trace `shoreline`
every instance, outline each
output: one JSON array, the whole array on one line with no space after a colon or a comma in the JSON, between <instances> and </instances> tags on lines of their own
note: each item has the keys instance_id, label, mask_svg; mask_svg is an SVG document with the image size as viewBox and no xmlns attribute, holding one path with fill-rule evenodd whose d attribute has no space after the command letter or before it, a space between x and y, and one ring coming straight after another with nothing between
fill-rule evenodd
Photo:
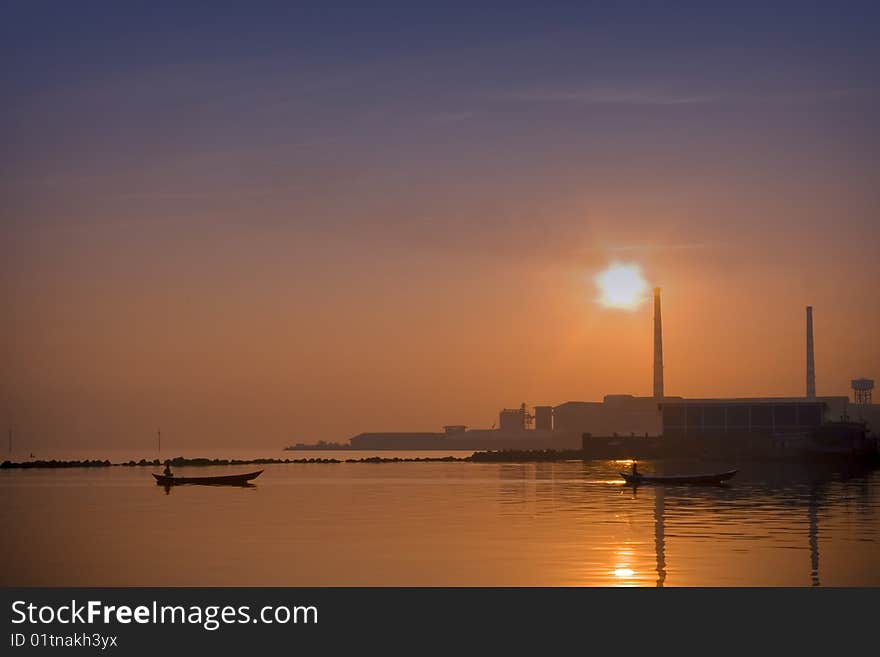
<instances>
[{"instance_id":1,"label":"shoreline","mask_svg":"<svg viewBox=\"0 0 880 657\"><path fill-rule=\"evenodd\" d=\"M368 457L340 459L334 458L310 458L292 459L264 458L252 459L190 458L176 457L169 460L172 467L194 467L240 465L297 464L379 463L412 462L471 462L472 457L445 456L441 457L385 457L373 456ZM7 460L0 463L0 469L51 469L113 467L161 467L166 461L158 459L118 462L114 463L109 460L92 459L88 460L57 460L53 459L16 462Z\"/></svg>"},{"instance_id":2,"label":"shoreline","mask_svg":"<svg viewBox=\"0 0 880 657\"><path fill-rule=\"evenodd\" d=\"M880 466L880 460L876 456L859 458L835 456L790 458L783 459L751 454L698 454L690 453L642 454L621 452L599 454L584 450L514 450L476 451L468 456L374 456L355 458L312 457L295 459L287 458L230 459L224 458L185 458L179 456L169 460L172 467L238 466L249 465L323 464L360 463L538 463L579 461L654 460L678 459L711 460L779 463L846 462L854 464ZM53 460L15 462L7 460L0 463L0 470L89 468L116 467L161 467L166 461L161 459L115 462L97 459L87 460Z\"/></svg>"},{"instance_id":3,"label":"shoreline","mask_svg":"<svg viewBox=\"0 0 880 657\"><path fill-rule=\"evenodd\" d=\"M354 458L322 458L318 457L300 458L259 458L255 459L193 458L175 457L169 460L172 467L190 467L256 465L312 464L364 463L445 462L474 462L478 463L517 462L546 462L570 460L589 460L583 450L499 450L497 451L475 451L470 456L460 457L456 456L392 457L374 456ZM108 467L161 467L166 460L155 459L149 460L145 459L114 462L106 459L64 460L52 459L14 462L7 460L0 463L0 469L54 469Z\"/></svg>"}]
</instances>

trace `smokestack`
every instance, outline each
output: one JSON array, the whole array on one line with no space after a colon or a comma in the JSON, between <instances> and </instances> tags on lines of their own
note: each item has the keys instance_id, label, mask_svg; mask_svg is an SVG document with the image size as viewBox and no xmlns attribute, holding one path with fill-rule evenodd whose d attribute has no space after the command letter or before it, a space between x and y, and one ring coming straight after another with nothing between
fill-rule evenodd
<instances>
[{"instance_id":1,"label":"smokestack","mask_svg":"<svg viewBox=\"0 0 880 657\"><path fill-rule=\"evenodd\" d=\"M661 400L664 396L663 371L662 336L661 306L660 297L660 288L654 288L654 372L653 392L655 400Z\"/></svg>"},{"instance_id":2,"label":"smokestack","mask_svg":"<svg viewBox=\"0 0 880 657\"><path fill-rule=\"evenodd\" d=\"M815 384L814 344L813 329L812 306L806 306L806 329L807 333L806 342L806 397L809 399L815 399L816 395Z\"/></svg>"}]
</instances>

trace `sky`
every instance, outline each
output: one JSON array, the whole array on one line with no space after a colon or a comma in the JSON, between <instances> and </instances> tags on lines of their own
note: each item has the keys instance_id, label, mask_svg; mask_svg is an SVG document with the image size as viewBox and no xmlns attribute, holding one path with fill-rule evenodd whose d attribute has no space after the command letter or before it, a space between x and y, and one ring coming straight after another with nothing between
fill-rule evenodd
<instances>
[{"instance_id":1,"label":"sky","mask_svg":"<svg viewBox=\"0 0 880 657\"><path fill-rule=\"evenodd\" d=\"M51 2L11 0L0 9L0 290L3 309L0 420L41 452L76 446L152 446L157 428L177 446L267 446L347 438L362 431L435 430L447 423L489 428L501 407L600 399L607 393L651 393L651 303L627 311L597 304L596 275L613 262L640 267L649 286L662 286L666 394L694 397L804 394L804 306L815 306L817 393L845 395L854 376L880 377L878 278L880 175L878 7L872 3L610 3L323 3Z\"/></svg>"}]
</instances>

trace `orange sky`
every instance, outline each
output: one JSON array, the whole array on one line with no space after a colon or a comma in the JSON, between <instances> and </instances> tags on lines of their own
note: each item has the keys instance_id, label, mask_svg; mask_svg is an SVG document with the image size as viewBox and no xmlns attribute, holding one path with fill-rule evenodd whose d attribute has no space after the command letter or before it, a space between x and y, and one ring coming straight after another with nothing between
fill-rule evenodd
<instances>
[{"instance_id":1,"label":"orange sky","mask_svg":"<svg viewBox=\"0 0 880 657\"><path fill-rule=\"evenodd\" d=\"M449 422L489 428L502 406L600 399L605 394L651 392L651 308L629 312L599 308L592 277L613 260L641 264L650 285L663 287L666 394L692 396L800 395L804 393L804 306L815 307L817 391L845 395L854 376L880 377L878 194L876 44L870 21L849 16L846 30L830 30L841 17L799 15L752 30L746 14L692 9L688 18L666 10L634 24L625 16L584 17L573 7L530 21L526 15L483 16L451 32L446 22L413 17L412 32L333 24L303 28L300 21L253 25L250 15L189 31L145 15L141 23L108 13L100 24L119 31L91 35L23 21L5 41L17 64L4 78L14 101L4 105L0 167L0 282L4 303L0 421L40 454L62 446L151 445L157 427L176 445L284 445L295 441L344 440L361 431L434 430Z\"/></svg>"},{"instance_id":2,"label":"orange sky","mask_svg":"<svg viewBox=\"0 0 880 657\"><path fill-rule=\"evenodd\" d=\"M499 234L497 245L373 242L321 234L301 237L285 228L257 230L237 225L172 241L138 225L28 234L30 260L7 253L28 275L13 276L3 413L11 425L35 444L129 444L152 438L157 426L186 445L269 445L321 439L343 440L362 430L434 430L446 422L491 427L501 406L599 399L607 393L651 393L651 304L631 312L598 307L592 275L612 260L640 263L650 284L663 286L666 394L693 396L800 395L804 387L804 305L814 304L818 393L847 394L850 377L876 375L880 354L875 334L880 308L872 302L873 280L860 278L860 270L872 271L871 252L849 235L829 235L827 243L745 223L708 234L678 217L711 211L684 203L674 208L610 199L605 203L574 201L571 208L551 208L570 223L555 236Z\"/></svg>"}]
</instances>

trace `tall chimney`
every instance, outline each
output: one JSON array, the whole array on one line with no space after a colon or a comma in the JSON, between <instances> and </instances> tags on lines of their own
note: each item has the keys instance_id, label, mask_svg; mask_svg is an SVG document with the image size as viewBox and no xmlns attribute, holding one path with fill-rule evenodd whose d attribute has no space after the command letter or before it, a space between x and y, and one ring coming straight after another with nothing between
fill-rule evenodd
<instances>
[{"instance_id":1,"label":"tall chimney","mask_svg":"<svg viewBox=\"0 0 880 657\"><path fill-rule=\"evenodd\" d=\"M655 400L661 400L664 396L663 371L662 334L661 308L660 295L660 287L654 289L654 356L653 373L654 377L653 386L653 392Z\"/></svg>"},{"instance_id":2,"label":"tall chimney","mask_svg":"<svg viewBox=\"0 0 880 657\"><path fill-rule=\"evenodd\" d=\"M812 306L806 306L806 329L807 333L806 340L806 397L809 399L815 399L816 395L815 384L814 345L813 329Z\"/></svg>"}]
</instances>

